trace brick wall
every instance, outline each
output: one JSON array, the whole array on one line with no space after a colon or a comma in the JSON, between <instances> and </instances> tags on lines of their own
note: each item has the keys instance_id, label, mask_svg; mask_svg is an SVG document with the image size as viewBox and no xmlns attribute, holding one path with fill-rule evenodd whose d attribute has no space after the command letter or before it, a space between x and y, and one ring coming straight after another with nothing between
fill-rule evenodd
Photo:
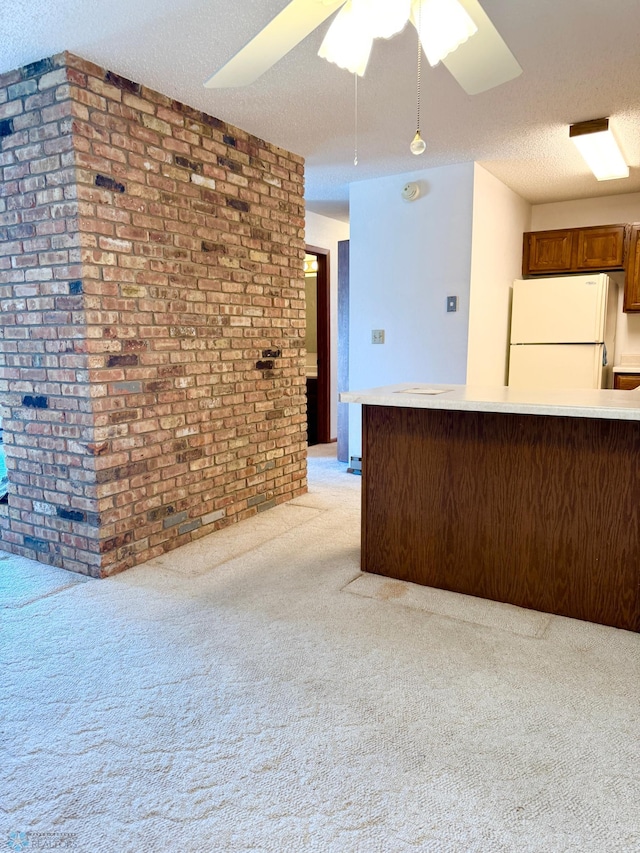
<instances>
[{"instance_id":1,"label":"brick wall","mask_svg":"<svg viewBox=\"0 0 640 853\"><path fill-rule=\"evenodd\" d=\"M306 491L304 339L304 220L302 159L68 53L0 77L0 286L2 333L0 388L5 409L5 445L11 485L8 510L0 519L1 547L36 559L97 576L117 572Z\"/></svg>"}]
</instances>

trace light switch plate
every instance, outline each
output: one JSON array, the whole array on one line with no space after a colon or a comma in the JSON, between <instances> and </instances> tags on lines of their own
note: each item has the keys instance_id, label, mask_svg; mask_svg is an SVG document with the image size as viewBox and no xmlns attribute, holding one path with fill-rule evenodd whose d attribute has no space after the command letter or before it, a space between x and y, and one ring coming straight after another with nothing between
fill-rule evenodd
<instances>
[{"instance_id":1,"label":"light switch plate","mask_svg":"<svg viewBox=\"0 0 640 853\"><path fill-rule=\"evenodd\" d=\"M378 329L376 330L372 330L371 335L371 344L384 344L385 340L385 331L382 329Z\"/></svg>"},{"instance_id":2,"label":"light switch plate","mask_svg":"<svg viewBox=\"0 0 640 853\"><path fill-rule=\"evenodd\" d=\"M456 312L458 309L458 296L447 296L447 312Z\"/></svg>"}]
</instances>

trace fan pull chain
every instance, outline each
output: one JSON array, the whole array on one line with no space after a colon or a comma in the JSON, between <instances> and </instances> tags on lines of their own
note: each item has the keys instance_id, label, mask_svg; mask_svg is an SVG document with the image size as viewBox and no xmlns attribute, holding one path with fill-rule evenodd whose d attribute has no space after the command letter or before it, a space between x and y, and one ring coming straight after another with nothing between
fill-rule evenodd
<instances>
[{"instance_id":1,"label":"fan pull chain","mask_svg":"<svg viewBox=\"0 0 640 853\"><path fill-rule=\"evenodd\" d=\"M410 151L415 155L423 154L426 148L426 144L421 136L420 129L421 101L421 72L422 46L420 37L421 17L421 10L422 4L418 3L418 19L417 23L418 39L417 72L417 110L416 133L410 145Z\"/></svg>"},{"instance_id":2,"label":"fan pull chain","mask_svg":"<svg viewBox=\"0 0 640 853\"><path fill-rule=\"evenodd\" d=\"M358 75L356 72L354 75L355 84L354 101L354 166L357 166L358 162Z\"/></svg>"},{"instance_id":3,"label":"fan pull chain","mask_svg":"<svg viewBox=\"0 0 640 853\"><path fill-rule=\"evenodd\" d=\"M422 47L420 38L418 38L418 47L417 70L417 133L420 134L421 99L421 69Z\"/></svg>"}]
</instances>

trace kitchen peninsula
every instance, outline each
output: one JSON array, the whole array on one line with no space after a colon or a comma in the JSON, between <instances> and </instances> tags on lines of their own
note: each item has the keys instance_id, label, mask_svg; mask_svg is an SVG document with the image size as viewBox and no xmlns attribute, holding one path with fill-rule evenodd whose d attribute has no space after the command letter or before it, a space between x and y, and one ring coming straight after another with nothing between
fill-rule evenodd
<instances>
[{"instance_id":1,"label":"kitchen peninsula","mask_svg":"<svg viewBox=\"0 0 640 853\"><path fill-rule=\"evenodd\" d=\"M405 384L340 394L342 402L363 404L362 570L373 573L640 632L640 535L638 517L640 494L640 392L603 390L532 392L505 387L475 388L466 386Z\"/></svg>"}]
</instances>

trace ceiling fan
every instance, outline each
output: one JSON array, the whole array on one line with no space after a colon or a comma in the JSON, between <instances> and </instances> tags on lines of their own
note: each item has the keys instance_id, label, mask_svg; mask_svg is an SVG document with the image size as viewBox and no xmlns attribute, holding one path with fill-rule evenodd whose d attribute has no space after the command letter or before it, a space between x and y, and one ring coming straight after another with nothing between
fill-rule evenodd
<instances>
[{"instance_id":1,"label":"ceiling fan","mask_svg":"<svg viewBox=\"0 0 640 853\"><path fill-rule=\"evenodd\" d=\"M388 38L402 30L409 20L417 28L427 60L434 65L441 60L467 94L478 94L517 77L522 69L477 0L292 0L251 41L205 82L207 89L249 86L334 13L338 11L320 48L319 55L361 76L364 72L373 40L380 37Z\"/></svg>"}]
</instances>

